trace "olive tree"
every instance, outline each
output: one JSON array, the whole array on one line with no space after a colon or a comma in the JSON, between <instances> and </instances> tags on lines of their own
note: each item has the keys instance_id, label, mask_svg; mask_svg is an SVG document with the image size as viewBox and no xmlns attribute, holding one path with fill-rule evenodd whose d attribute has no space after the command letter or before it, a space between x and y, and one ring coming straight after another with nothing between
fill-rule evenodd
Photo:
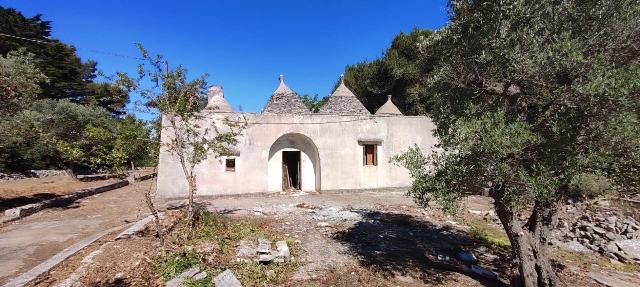
<instances>
[{"instance_id":1,"label":"olive tree","mask_svg":"<svg viewBox=\"0 0 640 287\"><path fill-rule=\"evenodd\" d=\"M428 98L440 145L437 151L425 154L416 147L395 159L409 169L415 181L409 192L421 205L435 201L447 211L455 211L458 198L471 193L486 193L494 199L496 212L510 240L512 257L517 268L511 284L529 286L553 286L559 283L546 251L549 230L557 219L557 206L569 198L581 199L596 195L592 183L611 188L598 188L596 192L638 193L640 177L640 17L640 2L636 0L540 1L507 0L497 1L460 0L450 2L451 22L418 45L426 58L438 54L435 70L423 77L422 95Z\"/></svg>"}]
</instances>

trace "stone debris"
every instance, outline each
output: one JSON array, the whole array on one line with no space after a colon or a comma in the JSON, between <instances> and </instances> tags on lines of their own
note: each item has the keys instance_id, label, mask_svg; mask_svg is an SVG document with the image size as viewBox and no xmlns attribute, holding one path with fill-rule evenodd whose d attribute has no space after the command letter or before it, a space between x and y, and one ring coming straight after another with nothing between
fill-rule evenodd
<instances>
[{"instance_id":1,"label":"stone debris","mask_svg":"<svg viewBox=\"0 0 640 287\"><path fill-rule=\"evenodd\" d=\"M479 266L477 265L471 265L469 270L473 273L474 273L483 277L493 279L497 278L497 276L494 272L487 269Z\"/></svg>"},{"instance_id":2,"label":"stone debris","mask_svg":"<svg viewBox=\"0 0 640 287\"><path fill-rule=\"evenodd\" d=\"M629 239L625 240L622 240L614 241L616 247L627 255L630 259L634 260L638 263L640 263L640 239Z\"/></svg>"},{"instance_id":3,"label":"stone debris","mask_svg":"<svg viewBox=\"0 0 640 287\"><path fill-rule=\"evenodd\" d=\"M565 221L560 221L554 230L556 237L562 242L556 243L560 247L573 252L587 252L591 251L596 252L611 259L627 263L640 263L640 223L631 217L622 215L612 209L604 212L588 212L579 217L575 223L570 224ZM579 212L578 209L573 208L571 212Z\"/></svg>"},{"instance_id":4,"label":"stone debris","mask_svg":"<svg viewBox=\"0 0 640 287\"><path fill-rule=\"evenodd\" d=\"M257 253L260 254L270 254L271 252L271 242L272 241L261 238L259 239L258 240L258 244Z\"/></svg>"},{"instance_id":5,"label":"stone debris","mask_svg":"<svg viewBox=\"0 0 640 287\"><path fill-rule=\"evenodd\" d=\"M237 279L231 270L227 269L225 271L216 276L213 280L214 285L217 287L242 287L242 286L241 282Z\"/></svg>"},{"instance_id":6,"label":"stone debris","mask_svg":"<svg viewBox=\"0 0 640 287\"><path fill-rule=\"evenodd\" d=\"M248 258L257 256L257 253L255 245L251 241L247 240L241 240L237 249L237 256L239 259L244 258Z\"/></svg>"},{"instance_id":7,"label":"stone debris","mask_svg":"<svg viewBox=\"0 0 640 287\"><path fill-rule=\"evenodd\" d=\"M237 260L246 262L255 261L264 264L268 264L272 262L277 262L281 263L290 261L291 257L290 250L286 241L277 241L275 250L272 249L272 242L262 238L258 240L258 247L256 248L254 243L248 240L241 240L236 252Z\"/></svg>"},{"instance_id":8,"label":"stone debris","mask_svg":"<svg viewBox=\"0 0 640 287\"><path fill-rule=\"evenodd\" d=\"M183 285L184 281L195 276L196 274L200 273L200 268L198 267L192 267L180 274L174 278L167 282L166 281L165 287L178 287Z\"/></svg>"},{"instance_id":9,"label":"stone debris","mask_svg":"<svg viewBox=\"0 0 640 287\"><path fill-rule=\"evenodd\" d=\"M0 173L0 181L18 180L30 178L42 178L60 176L73 176L73 173L69 170L30 170L25 172L17 173Z\"/></svg>"},{"instance_id":10,"label":"stone debris","mask_svg":"<svg viewBox=\"0 0 640 287\"><path fill-rule=\"evenodd\" d=\"M276 261L280 261L284 262L289 261L290 257L290 251L288 245L286 241L277 241L276 244Z\"/></svg>"},{"instance_id":11,"label":"stone debris","mask_svg":"<svg viewBox=\"0 0 640 287\"><path fill-rule=\"evenodd\" d=\"M591 250L583 245L576 241L572 241L568 242L562 242L558 243L559 247L566 250L573 252L582 253L587 253L592 252Z\"/></svg>"},{"instance_id":12,"label":"stone debris","mask_svg":"<svg viewBox=\"0 0 640 287\"><path fill-rule=\"evenodd\" d=\"M201 280L205 278L206 278L207 274L207 273L203 271L198 273L192 277L192 280L196 281Z\"/></svg>"},{"instance_id":13,"label":"stone debris","mask_svg":"<svg viewBox=\"0 0 640 287\"><path fill-rule=\"evenodd\" d=\"M631 287L640 286L640 276L635 275L627 273L618 272L610 271L593 271L588 274L591 278L600 284L610 287Z\"/></svg>"},{"instance_id":14,"label":"stone debris","mask_svg":"<svg viewBox=\"0 0 640 287\"><path fill-rule=\"evenodd\" d=\"M348 210L344 210L340 208L336 207L327 207L329 208L324 208L317 210L316 215L313 216L314 219L322 221L356 221L362 219L361 215L355 212Z\"/></svg>"},{"instance_id":15,"label":"stone debris","mask_svg":"<svg viewBox=\"0 0 640 287\"><path fill-rule=\"evenodd\" d=\"M148 224L154 219L153 215L150 215L138 221L130 227L125 230L118 235L115 239L116 240L125 239L129 238L142 231L146 226Z\"/></svg>"}]
</instances>

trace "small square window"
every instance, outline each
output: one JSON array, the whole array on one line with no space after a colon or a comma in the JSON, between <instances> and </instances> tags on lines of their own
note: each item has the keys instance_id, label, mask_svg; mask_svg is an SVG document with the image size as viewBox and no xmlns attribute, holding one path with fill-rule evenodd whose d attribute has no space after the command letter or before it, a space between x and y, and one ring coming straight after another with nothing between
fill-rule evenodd
<instances>
[{"instance_id":1,"label":"small square window","mask_svg":"<svg viewBox=\"0 0 640 287\"><path fill-rule=\"evenodd\" d=\"M234 172L236 168L235 158L229 158L225 159L225 170L228 171L232 171Z\"/></svg>"},{"instance_id":2,"label":"small square window","mask_svg":"<svg viewBox=\"0 0 640 287\"><path fill-rule=\"evenodd\" d=\"M377 165L377 161L376 146L375 144L364 144L363 147L363 164L366 166L375 166Z\"/></svg>"}]
</instances>

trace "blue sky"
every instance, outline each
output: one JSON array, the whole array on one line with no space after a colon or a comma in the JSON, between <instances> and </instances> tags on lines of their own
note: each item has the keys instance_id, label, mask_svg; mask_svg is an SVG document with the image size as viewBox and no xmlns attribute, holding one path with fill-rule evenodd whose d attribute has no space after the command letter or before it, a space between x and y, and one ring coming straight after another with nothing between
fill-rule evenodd
<instances>
[{"instance_id":1,"label":"blue sky","mask_svg":"<svg viewBox=\"0 0 640 287\"><path fill-rule=\"evenodd\" d=\"M52 36L75 46L81 58L98 60L98 68L108 74L118 71L134 73L137 62L132 59L101 54L95 50L130 56L139 56L133 44L140 41L152 52L164 55L172 65L183 64L192 76L209 73L208 83L222 85L227 99L235 109L241 104L244 111L259 112L277 85L278 75L282 73L288 85L297 93L327 95L338 77L347 65L379 57L388 46L395 35L402 31L407 32L415 27L433 29L441 28L447 21L446 1L439 0L393 1L374 0L344 1L333 0L299 1L68 1L61 0L50 1L0 0L0 5L17 9L29 17L41 12L44 19L52 21Z\"/></svg>"}]
</instances>

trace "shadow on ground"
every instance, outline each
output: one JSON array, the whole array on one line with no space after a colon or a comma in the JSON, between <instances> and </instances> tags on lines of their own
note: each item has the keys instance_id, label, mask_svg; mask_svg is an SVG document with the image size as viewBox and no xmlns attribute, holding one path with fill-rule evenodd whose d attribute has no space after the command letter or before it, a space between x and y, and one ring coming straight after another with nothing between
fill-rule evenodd
<instances>
[{"instance_id":1,"label":"shadow on ground","mask_svg":"<svg viewBox=\"0 0 640 287\"><path fill-rule=\"evenodd\" d=\"M0 197L0 211L2 211L13 208L25 205L39 202L45 200L53 198L59 196L53 193L37 193L30 196L22 196L10 198L4 198Z\"/></svg>"},{"instance_id":2,"label":"shadow on ground","mask_svg":"<svg viewBox=\"0 0 640 287\"><path fill-rule=\"evenodd\" d=\"M474 250L480 245L462 231L447 227L440 227L406 214L372 211L361 211L363 219L348 229L334 234L334 239L348 246L349 250L357 257L361 265L381 272L387 276L407 275L418 276L420 280L427 284L441 284L446 281L448 277L456 273L467 275L485 286L505 286L501 281L480 276L469 271L468 266L454 258L461 249ZM507 264L499 261L507 258L506 254L498 254L496 262L487 262L480 258L479 266L493 265L491 269L497 270L499 275L506 270L499 268ZM449 260L443 259L447 255Z\"/></svg>"}]
</instances>

